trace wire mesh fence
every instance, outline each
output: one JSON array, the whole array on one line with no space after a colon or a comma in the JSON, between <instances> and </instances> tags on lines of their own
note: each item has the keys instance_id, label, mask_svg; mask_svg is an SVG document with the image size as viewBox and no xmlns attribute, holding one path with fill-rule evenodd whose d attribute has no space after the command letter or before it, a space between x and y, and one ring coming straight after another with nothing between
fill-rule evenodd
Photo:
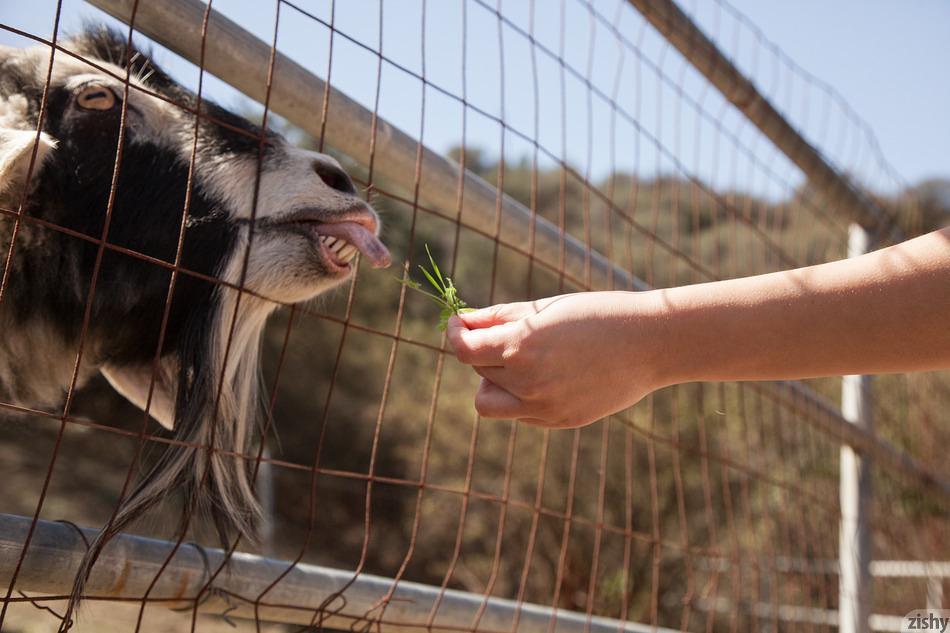
<instances>
[{"instance_id":1,"label":"wire mesh fence","mask_svg":"<svg viewBox=\"0 0 950 633\"><path fill-rule=\"evenodd\" d=\"M945 221L926 191L905 184L890 168L867 127L832 89L798 67L736 10L722 0L684 8L713 48L734 65L739 88L707 81L689 37L658 2L277 2L253 4L93 0L111 19L79 1L42 4L29 19L3 11L3 129L29 133L21 171L46 188L0 186L0 242L6 262L0 294L2 478L0 561L3 630L215 630L219 627L488 630L826 630L838 627L839 592L839 450L846 443L873 462L874 484L865 526L876 562L946 559L950 382L945 373L876 377L870 385L874 431L851 427L839 412L841 382L684 384L659 391L635 407L580 430L558 431L480 419L470 405L478 378L450 358L430 303L399 285L400 268L423 262L426 243L474 306L594 289L642 290L757 274L846 257L849 221L872 218L878 236L917 235ZM337 161L380 215L393 270L372 270L370 242L343 283L304 303L289 281L299 270L259 273L265 262L289 260L295 237L270 238L270 225L293 210L334 213L333 200L352 195L331 162L306 154L316 193L306 190L279 135ZM103 546L78 615L65 606L81 561L100 527L115 524L138 482L172 450L197 464L196 475L161 480L163 495L124 531ZM219 535L195 496L229 478L244 469L264 509L254 538ZM872 628L900 631L899 617L942 592L945 574L876 575L870 606ZM763 101L824 163L838 189L802 172L803 159L745 115ZM241 410L240 381L253 381L259 365L264 382L260 419L238 443L230 435ZM179 403L175 430L163 430L129 400L159 418L169 382L171 401L209 400L198 416ZM91 47L75 36L83 12L115 27L108 46ZM79 99L113 119L84 126ZM137 366L139 392L129 386L128 366ZM28 398L54 382L54 398ZM197 435L200 419L217 420L206 435ZM3 137L4 152L23 136Z\"/></svg>"}]
</instances>

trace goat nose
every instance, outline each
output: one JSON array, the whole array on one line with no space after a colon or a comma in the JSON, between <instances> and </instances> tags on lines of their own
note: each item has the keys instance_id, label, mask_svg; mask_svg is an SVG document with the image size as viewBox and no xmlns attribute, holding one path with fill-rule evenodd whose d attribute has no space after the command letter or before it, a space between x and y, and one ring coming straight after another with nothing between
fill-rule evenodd
<instances>
[{"instance_id":1,"label":"goat nose","mask_svg":"<svg viewBox=\"0 0 950 633\"><path fill-rule=\"evenodd\" d=\"M340 168L334 165L320 161L314 161L313 165L313 169L325 184L332 189L348 194L357 194L356 189L350 177Z\"/></svg>"}]
</instances>

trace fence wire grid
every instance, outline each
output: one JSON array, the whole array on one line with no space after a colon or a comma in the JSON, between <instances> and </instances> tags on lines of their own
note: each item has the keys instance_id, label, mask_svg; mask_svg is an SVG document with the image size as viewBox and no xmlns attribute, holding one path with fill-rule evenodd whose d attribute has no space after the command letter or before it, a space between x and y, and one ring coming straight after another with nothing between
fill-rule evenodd
<instances>
[{"instance_id":1,"label":"fence wire grid","mask_svg":"<svg viewBox=\"0 0 950 633\"><path fill-rule=\"evenodd\" d=\"M28 198L0 209L4 264L0 309L22 279L13 273L21 231L49 231L96 247L68 391L56 409L0 401L0 512L30 519L20 541L4 535L0 630L25 631L314 630L346 609L348 590L370 574L389 579L385 594L352 623L351 629L433 628L454 589L476 596L478 607L462 630L516 630L487 628L482 619L495 598L577 612L589 623L596 617L681 631L820 631L836 629L839 603L839 437L822 421L841 399L839 377L790 384L758 383L686 384L658 391L631 409L579 430L551 432L515 422L482 421L471 408L478 377L451 359L431 305L392 278L424 261L427 243L472 306L585 290L659 288L784 270L846 257L850 219L809 183L808 178L627 1L292 2L195 4L94 1L125 23L77 0L38 1L31 18L0 12L5 45L45 47L45 57L86 61L68 47L82 15L111 25L203 100L215 100L299 145L335 156L379 214L394 267L382 272L359 262L346 284L307 303L289 303L182 264L181 243L171 259L109 241L110 199L103 232L92 234L23 212ZM175 493L131 527L130 533L174 544L158 568L126 568L145 593L113 593L90 596L75 622L64 622L65 603L80 554L63 554L61 570L40 589L29 583L31 542L58 520L76 537L110 522L120 500L164 447L182 444L96 376L82 385L81 357L90 329L100 264L105 256L137 259L168 272L170 304L179 277L219 286L278 308L263 332L261 363L265 387L260 442L246 455L265 514L257 542L236 538L224 552L212 553L197 592L151 592L176 573L173 556L220 547L210 524ZM936 228L943 219L926 189L905 183L887 162L867 125L831 87L801 68L730 4L716 0L681 7L787 121L907 237ZM867 525L875 561L938 561L947 559L948 493L924 478L876 464ZM877 439L946 482L950 375L938 373L875 377L871 397ZM215 77L203 61L215 15L227 17L268 50L264 84L236 90L240 77ZM934 574L878 575L873 583L871 628L885 630L947 585ZM295 569L308 564L344 570L347 580L318 607L273 602ZM197 6L201 57L192 60L159 35L161 14L193 16ZM296 90L286 59L326 82L321 99L304 110L272 105L271 94ZM223 590L236 551L280 562L245 595ZM132 82L130 60L111 60L127 71L113 79L193 120L196 148L201 123L228 123ZM404 583L428 585L436 594L420 621L406 619L396 591ZM367 123L358 139L344 138L338 94L350 95ZM269 621L267 607L304 611L303 620ZM263 149L270 137L234 128ZM120 151L113 160L116 183L127 166Z\"/></svg>"}]
</instances>

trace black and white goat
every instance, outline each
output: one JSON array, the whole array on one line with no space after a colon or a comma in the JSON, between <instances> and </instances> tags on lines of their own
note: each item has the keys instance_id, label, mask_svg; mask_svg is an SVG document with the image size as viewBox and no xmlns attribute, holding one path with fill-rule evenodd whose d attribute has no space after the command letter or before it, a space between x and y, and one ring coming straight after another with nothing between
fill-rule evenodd
<instances>
[{"instance_id":1,"label":"black and white goat","mask_svg":"<svg viewBox=\"0 0 950 633\"><path fill-rule=\"evenodd\" d=\"M76 370L78 385L100 371L117 390L182 440L170 446L127 496L110 530L100 538L105 541L175 489L183 489L189 506L208 510L221 530L250 531L256 511L246 456L253 444L258 403L258 356L262 326L276 304L307 300L349 276L358 251L376 267L389 265L390 254L377 237L379 224L375 212L357 196L351 180L331 157L293 147L283 138L213 104L199 100L111 30L92 27L63 45L82 59L57 51L50 76L45 113L40 114L49 66L49 47L0 48L0 257L10 256L0 303L0 402L36 407L61 407ZM180 268L171 295L172 267L176 260Z\"/></svg>"}]
</instances>

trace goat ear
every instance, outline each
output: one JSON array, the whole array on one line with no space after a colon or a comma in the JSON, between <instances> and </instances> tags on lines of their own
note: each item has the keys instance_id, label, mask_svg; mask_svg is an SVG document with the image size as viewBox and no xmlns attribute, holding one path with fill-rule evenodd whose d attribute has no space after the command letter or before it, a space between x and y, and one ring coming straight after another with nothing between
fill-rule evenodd
<instances>
[{"instance_id":1,"label":"goat ear","mask_svg":"<svg viewBox=\"0 0 950 633\"><path fill-rule=\"evenodd\" d=\"M36 157L32 173L35 176L43 162L56 145L56 140L42 131L38 136L35 131L0 128L0 194L8 195L21 193L25 186L34 144L38 144Z\"/></svg>"},{"instance_id":2,"label":"goat ear","mask_svg":"<svg viewBox=\"0 0 950 633\"><path fill-rule=\"evenodd\" d=\"M152 387L152 395L148 408L149 415L165 428L171 431L174 427L177 386L177 362L170 359L163 359L157 372L153 372L153 364L124 366L108 365L100 368L101 373L120 394L141 409L145 409L150 387ZM154 373L154 386L152 386Z\"/></svg>"}]
</instances>

